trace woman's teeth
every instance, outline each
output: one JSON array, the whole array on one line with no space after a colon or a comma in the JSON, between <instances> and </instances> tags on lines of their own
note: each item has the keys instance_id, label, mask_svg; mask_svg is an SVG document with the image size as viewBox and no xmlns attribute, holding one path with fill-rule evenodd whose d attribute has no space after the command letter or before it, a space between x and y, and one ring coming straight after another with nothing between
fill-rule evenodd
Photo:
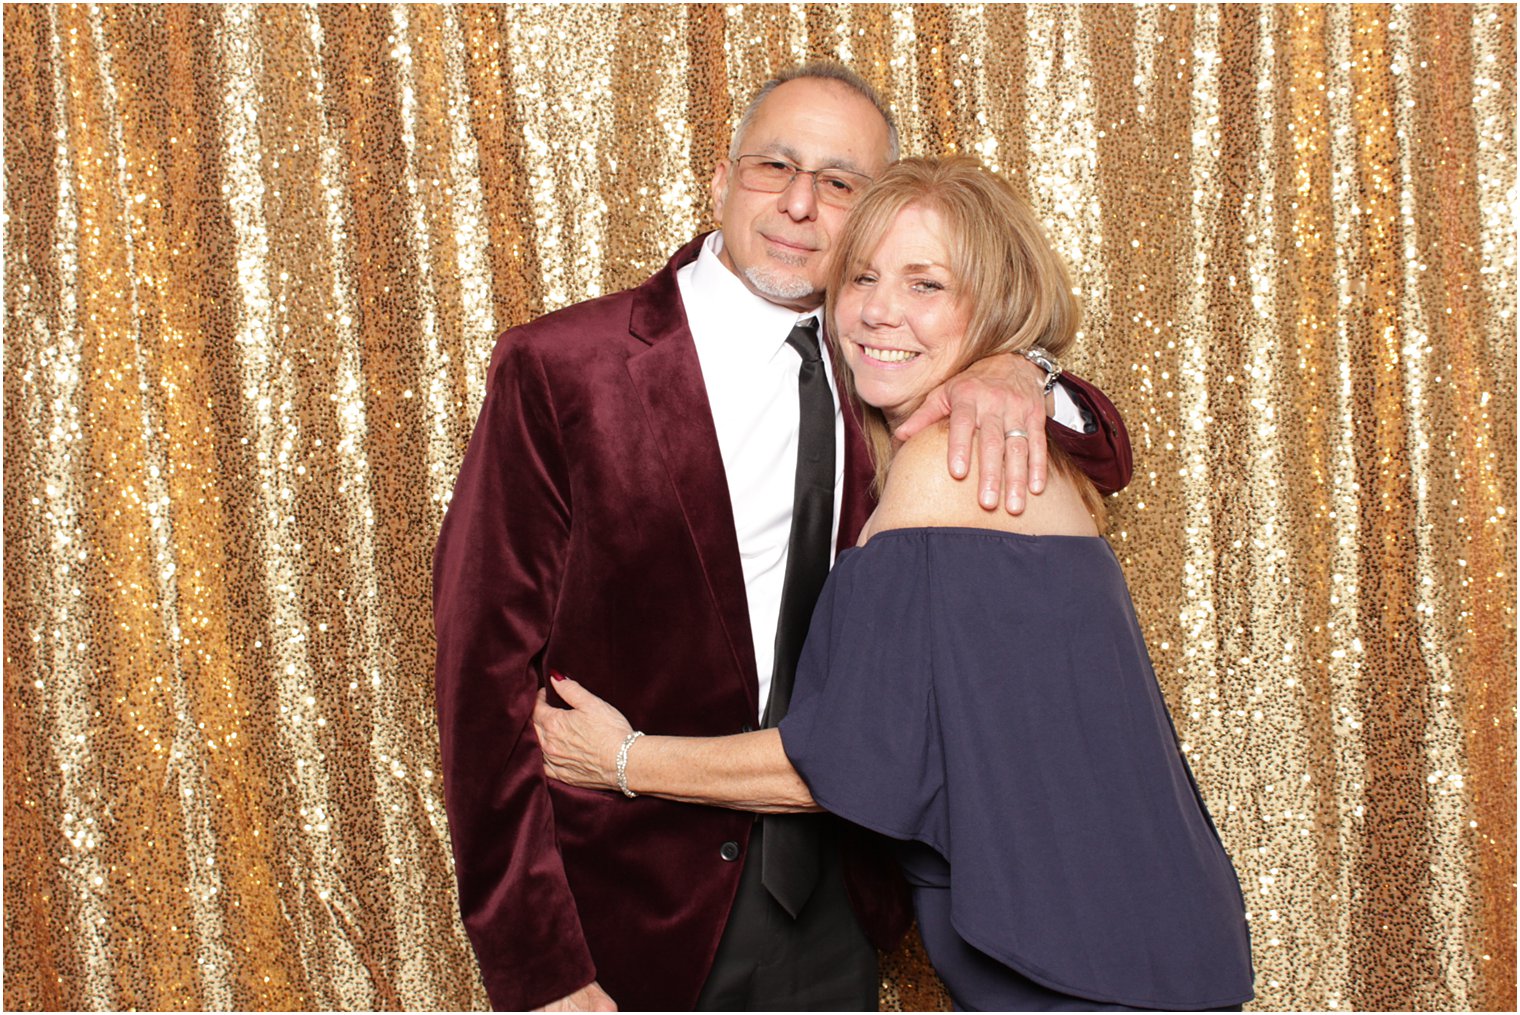
<instances>
[{"instance_id":1,"label":"woman's teeth","mask_svg":"<svg viewBox=\"0 0 1520 1015\"><path fill-rule=\"evenodd\" d=\"M920 353L904 350L882 349L862 345L861 347L865 356L877 361L887 363L896 363L905 362L916 357Z\"/></svg>"}]
</instances>

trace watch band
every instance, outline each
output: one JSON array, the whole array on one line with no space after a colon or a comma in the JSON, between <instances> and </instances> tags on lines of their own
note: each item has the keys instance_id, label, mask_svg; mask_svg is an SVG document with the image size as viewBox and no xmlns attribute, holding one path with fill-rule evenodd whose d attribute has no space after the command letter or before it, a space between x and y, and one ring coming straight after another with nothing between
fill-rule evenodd
<instances>
[{"instance_id":1,"label":"watch band","mask_svg":"<svg viewBox=\"0 0 1520 1015\"><path fill-rule=\"evenodd\" d=\"M1059 361L1047 350L1040 346L1033 346L1021 351L1022 355L1031 362L1045 371L1046 376L1043 388L1043 394L1048 395L1053 390L1063 371Z\"/></svg>"}]
</instances>

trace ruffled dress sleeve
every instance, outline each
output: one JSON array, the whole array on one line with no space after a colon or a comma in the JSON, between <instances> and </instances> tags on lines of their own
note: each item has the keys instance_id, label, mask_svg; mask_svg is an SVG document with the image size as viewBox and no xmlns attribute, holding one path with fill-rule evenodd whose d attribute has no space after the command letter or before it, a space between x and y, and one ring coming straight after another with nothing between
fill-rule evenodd
<instances>
[{"instance_id":1,"label":"ruffled dress sleeve","mask_svg":"<svg viewBox=\"0 0 1520 1015\"><path fill-rule=\"evenodd\" d=\"M790 710L780 727L785 750L822 807L876 832L929 845L949 863L952 925L967 943L1051 989L1140 1008L1206 1008L1239 1004L1253 996L1249 941L1238 881L1178 747L1117 560L1101 538L1023 536L986 530L929 528L888 531L840 557L823 591L802 657Z\"/></svg>"}]
</instances>

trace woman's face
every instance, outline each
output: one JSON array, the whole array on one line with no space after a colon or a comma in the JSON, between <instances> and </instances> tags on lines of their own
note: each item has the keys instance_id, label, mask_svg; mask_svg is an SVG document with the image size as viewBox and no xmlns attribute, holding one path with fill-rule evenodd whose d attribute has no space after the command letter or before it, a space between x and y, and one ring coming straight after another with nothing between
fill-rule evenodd
<instances>
[{"instance_id":1,"label":"woman's face","mask_svg":"<svg viewBox=\"0 0 1520 1015\"><path fill-rule=\"evenodd\" d=\"M919 405L926 394L946 379L959 361L970 316L966 300L952 271L947 227L936 211L913 204L900 211L874 251L843 285L835 304L834 322L844 358L853 373L857 392L865 402L883 410L890 425L896 426Z\"/></svg>"}]
</instances>

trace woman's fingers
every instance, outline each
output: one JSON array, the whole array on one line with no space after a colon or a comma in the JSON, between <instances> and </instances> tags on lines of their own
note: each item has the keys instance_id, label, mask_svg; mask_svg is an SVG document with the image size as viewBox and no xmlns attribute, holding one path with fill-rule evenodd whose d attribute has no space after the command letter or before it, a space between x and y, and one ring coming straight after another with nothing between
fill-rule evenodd
<instances>
[{"instance_id":1,"label":"woman's fingers","mask_svg":"<svg viewBox=\"0 0 1520 1015\"><path fill-rule=\"evenodd\" d=\"M593 702L601 700L571 677L555 672L550 673L554 681L553 686L557 694L568 704L573 708L581 708Z\"/></svg>"},{"instance_id":2,"label":"woman's fingers","mask_svg":"<svg viewBox=\"0 0 1520 1015\"><path fill-rule=\"evenodd\" d=\"M620 712L573 679L552 671L554 690L571 708L558 708L548 703L546 690L540 689L534 708L533 719L547 774L563 782L582 787L605 789L615 786L615 758L618 747L631 728Z\"/></svg>"}]
</instances>

